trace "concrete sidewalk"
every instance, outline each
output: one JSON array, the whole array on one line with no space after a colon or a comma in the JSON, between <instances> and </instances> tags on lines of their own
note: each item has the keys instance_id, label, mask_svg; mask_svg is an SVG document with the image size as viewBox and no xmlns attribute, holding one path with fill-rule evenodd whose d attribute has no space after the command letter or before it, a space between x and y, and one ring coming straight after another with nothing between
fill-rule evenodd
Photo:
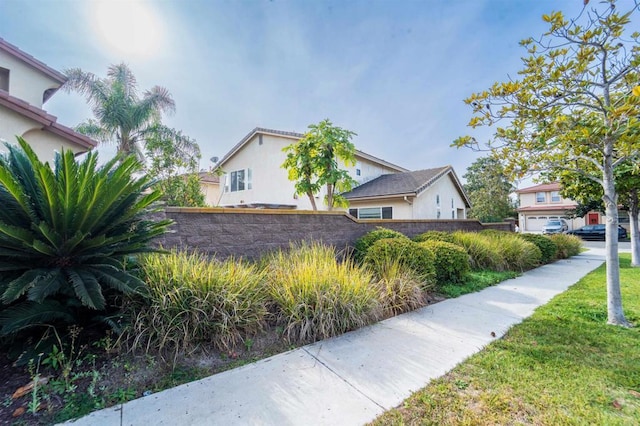
<instances>
[{"instance_id":1,"label":"concrete sidewalk","mask_svg":"<svg viewBox=\"0 0 640 426\"><path fill-rule=\"evenodd\" d=\"M605 261L600 250L595 249L572 258L541 267L483 291L444 301L335 338L322 341L248 365L97 412L73 422L74 425L359 425L372 420L385 411L396 406L432 379L439 377L532 314L534 310L565 290Z\"/></svg>"}]
</instances>

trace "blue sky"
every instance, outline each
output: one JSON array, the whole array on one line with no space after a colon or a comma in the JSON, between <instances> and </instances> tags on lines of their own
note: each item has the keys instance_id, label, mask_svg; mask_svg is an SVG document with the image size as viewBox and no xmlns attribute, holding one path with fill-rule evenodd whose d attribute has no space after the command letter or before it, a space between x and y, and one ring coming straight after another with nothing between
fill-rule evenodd
<instances>
[{"instance_id":1,"label":"blue sky","mask_svg":"<svg viewBox=\"0 0 640 426\"><path fill-rule=\"evenodd\" d=\"M471 131L466 126L472 110L462 102L465 97L489 87L494 82L516 75L525 52L518 44L521 39L542 34L547 29L540 15L561 9L569 17L578 16L583 0L453 0L317 1L247 0L243 1L195 0L127 1L3 0L0 9L0 36L59 71L76 66L104 77L108 65L125 61L135 73L141 90L157 85L165 86L174 96L178 111L163 121L197 140L203 152L202 168L209 167L209 157L222 156L255 126L303 133L308 125L329 117L336 125L357 132L354 142L359 149L410 169L422 169L452 164L460 177L479 154L449 146L454 139ZM44 107L65 125L74 126L92 115L80 95L58 92ZM481 141L492 135L490 128L472 133ZM102 156L112 156L114 149L102 149Z\"/></svg>"}]
</instances>

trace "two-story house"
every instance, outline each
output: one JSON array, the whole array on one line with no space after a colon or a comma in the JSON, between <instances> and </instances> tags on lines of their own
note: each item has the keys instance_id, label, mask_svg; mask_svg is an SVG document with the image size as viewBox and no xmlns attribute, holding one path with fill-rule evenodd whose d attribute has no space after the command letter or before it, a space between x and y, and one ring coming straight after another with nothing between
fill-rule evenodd
<instances>
[{"instance_id":1,"label":"two-story house","mask_svg":"<svg viewBox=\"0 0 640 426\"><path fill-rule=\"evenodd\" d=\"M450 166L414 172L361 151L356 150L356 165L348 167L343 166L360 185L344 195L350 202L349 212L355 217L363 219L436 219L465 218L469 202L455 173ZM310 210L312 206L308 197L296 194L294 183L288 177L288 172L281 167L286 158L285 147L301 139L304 134L261 128L255 128L228 152L217 165L224 173L220 179L221 190L219 202L215 204L224 207L280 208ZM327 209L324 203L325 194L324 189L316 195L316 207L321 210Z\"/></svg>"},{"instance_id":2,"label":"two-story house","mask_svg":"<svg viewBox=\"0 0 640 426\"><path fill-rule=\"evenodd\" d=\"M560 195L561 185L557 182L534 185L517 191L519 202L518 214L519 218L519 227L522 232L541 232L544 225L549 220L562 218L566 220L570 230L578 228L587 224L600 224L602 219L600 212L590 212L583 218L577 218L569 219L566 212L575 208L579 204L573 200L564 198Z\"/></svg>"},{"instance_id":3,"label":"two-story house","mask_svg":"<svg viewBox=\"0 0 640 426\"><path fill-rule=\"evenodd\" d=\"M16 144L16 136L21 136L28 142L42 161L49 161L53 159L55 151L59 151L63 148L78 153L85 152L95 147L97 142L57 122L57 118L47 113L43 108L44 103L57 91L66 80L65 76L14 46L0 38L0 140ZM0 153L5 151L4 145L0 145Z\"/></svg>"}]
</instances>

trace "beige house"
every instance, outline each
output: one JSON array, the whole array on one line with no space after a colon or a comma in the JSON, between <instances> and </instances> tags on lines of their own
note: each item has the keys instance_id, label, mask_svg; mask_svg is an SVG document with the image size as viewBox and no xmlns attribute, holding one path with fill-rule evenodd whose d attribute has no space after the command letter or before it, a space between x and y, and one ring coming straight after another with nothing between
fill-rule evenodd
<instances>
[{"instance_id":1,"label":"beige house","mask_svg":"<svg viewBox=\"0 0 640 426\"><path fill-rule=\"evenodd\" d=\"M570 230L582 227L586 224L597 224L601 223L601 214L597 212L590 212L583 218L568 219L566 211L575 209L578 203L573 200L564 198L560 195L561 185L557 182L537 185L521 189L517 191L519 203L518 213L519 219L519 227L522 232L531 232L535 233L542 232L543 227L548 220L557 219L561 218L566 220Z\"/></svg>"},{"instance_id":2,"label":"beige house","mask_svg":"<svg viewBox=\"0 0 640 426\"><path fill-rule=\"evenodd\" d=\"M344 195L350 202L349 212L352 216L362 219L376 218L389 219L466 219L466 211L470 206L470 202L456 174L451 166L391 174L384 174L355 188Z\"/></svg>"},{"instance_id":3,"label":"beige house","mask_svg":"<svg viewBox=\"0 0 640 426\"><path fill-rule=\"evenodd\" d=\"M210 172L199 172L198 175L202 192L205 198L205 203L209 206L218 206L220 199L220 178L216 175Z\"/></svg>"},{"instance_id":4,"label":"beige house","mask_svg":"<svg viewBox=\"0 0 640 426\"><path fill-rule=\"evenodd\" d=\"M95 148L96 142L57 122L57 118L43 110L43 105L60 87L66 80L65 76L0 38L0 140L16 144L16 136L21 136L29 143L41 160L50 162L54 157L54 152L64 148L79 154ZM4 146L0 146L0 153L5 151Z\"/></svg>"},{"instance_id":5,"label":"beige house","mask_svg":"<svg viewBox=\"0 0 640 426\"><path fill-rule=\"evenodd\" d=\"M360 185L349 193L345 194L351 203L350 213L359 218L430 219L465 218L469 203L456 176L451 167L413 172L358 150L356 154L356 165L346 168L350 174ZM304 134L261 128L255 128L224 156L217 166L225 173L220 177L221 192L219 205L225 207L281 208L310 210L312 206L308 197L295 194L294 182L288 179L287 171L281 167L287 157L284 148L302 138ZM377 187L381 182L388 187L394 187L381 196L352 197L361 188ZM315 196L318 209L326 209L324 202L325 194L324 190ZM444 208L444 202L455 207ZM400 178L388 178L397 174ZM443 203L439 208L437 202Z\"/></svg>"}]
</instances>

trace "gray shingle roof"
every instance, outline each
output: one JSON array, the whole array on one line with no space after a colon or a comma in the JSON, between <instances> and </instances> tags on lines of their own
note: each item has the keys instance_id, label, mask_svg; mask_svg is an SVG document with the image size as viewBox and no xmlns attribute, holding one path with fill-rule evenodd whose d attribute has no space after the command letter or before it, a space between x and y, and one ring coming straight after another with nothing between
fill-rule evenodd
<instances>
[{"instance_id":1,"label":"gray shingle roof","mask_svg":"<svg viewBox=\"0 0 640 426\"><path fill-rule=\"evenodd\" d=\"M350 199L387 196L392 196L412 194L416 194L425 189L442 176L452 169L450 165L445 167L435 168L402 173L390 174L382 175L355 188L351 191L343 194L345 198Z\"/></svg>"}]
</instances>

